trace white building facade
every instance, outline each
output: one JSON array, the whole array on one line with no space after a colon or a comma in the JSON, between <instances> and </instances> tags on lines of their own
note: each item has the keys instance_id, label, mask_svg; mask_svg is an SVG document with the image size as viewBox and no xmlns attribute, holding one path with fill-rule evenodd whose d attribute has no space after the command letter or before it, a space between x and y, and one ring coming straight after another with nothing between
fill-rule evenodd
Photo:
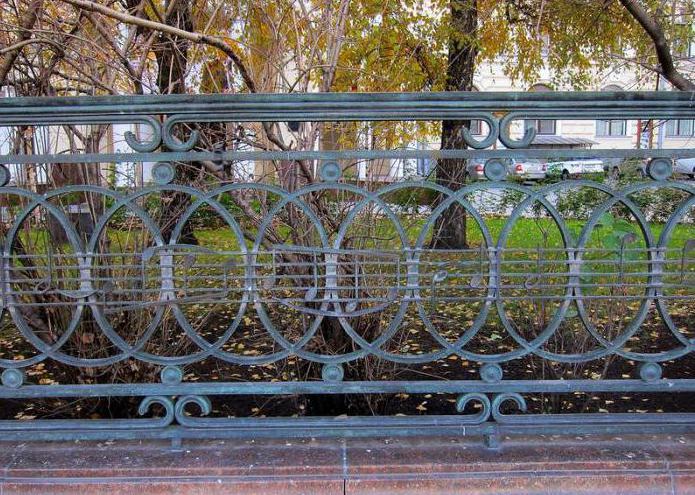
<instances>
[{"instance_id":1,"label":"white building facade","mask_svg":"<svg viewBox=\"0 0 695 495\"><path fill-rule=\"evenodd\" d=\"M591 141L586 144L593 149L662 148L672 149L692 146L695 128L693 120L644 122L633 120L559 120L542 122L536 126L537 136L557 136ZM475 88L479 91L555 91L552 75L548 69L541 70L538 79L531 85L518 83L505 75L502 65L494 62L482 64L474 79ZM639 77L637 73L623 68L622 70L611 69L595 76L593 85L589 89L593 91L638 91L671 90L670 85L655 74L649 78ZM516 123L512 130L517 135L522 135L523 124ZM572 88L556 88L562 90Z\"/></svg>"}]
</instances>

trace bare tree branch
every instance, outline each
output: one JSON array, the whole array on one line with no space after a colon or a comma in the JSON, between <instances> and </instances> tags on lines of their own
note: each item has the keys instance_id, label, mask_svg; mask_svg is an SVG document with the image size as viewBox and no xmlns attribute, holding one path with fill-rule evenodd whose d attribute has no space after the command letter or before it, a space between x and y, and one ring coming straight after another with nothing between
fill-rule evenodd
<instances>
[{"instance_id":1,"label":"bare tree branch","mask_svg":"<svg viewBox=\"0 0 695 495\"><path fill-rule=\"evenodd\" d=\"M59 49L63 49L57 43L52 40L46 39L38 39L27 39L4 48L0 49L0 55L4 55L8 53L17 51L25 46L32 44L49 44Z\"/></svg>"},{"instance_id":2,"label":"bare tree branch","mask_svg":"<svg viewBox=\"0 0 695 495\"><path fill-rule=\"evenodd\" d=\"M659 72L675 87L681 90L690 91L695 91L695 84L680 73L674 63L672 54L669 45L662 28L655 18L651 16L638 0L620 0L620 2L631 15L642 27L647 34L652 40L660 67Z\"/></svg>"},{"instance_id":3,"label":"bare tree branch","mask_svg":"<svg viewBox=\"0 0 695 495\"><path fill-rule=\"evenodd\" d=\"M350 2L347 0L342 0L337 13L337 18L334 26L328 31L329 37L329 42L327 48L327 57L326 68L324 71L321 91L326 92L330 90L334 80L339 57L344 41L345 22L347 17Z\"/></svg>"},{"instance_id":4,"label":"bare tree branch","mask_svg":"<svg viewBox=\"0 0 695 495\"><path fill-rule=\"evenodd\" d=\"M36 23L43 6L43 0L33 0L29 5L26 12L20 22L20 31L17 42L14 45L14 49L4 54L0 62L0 86L4 85L8 74L20 52L24 45L22 43L31 39L32 33L32 29Z\"/></svg>"},{"instance_id":5,"label":"bare tree branch","mask_svg":"<svg viewBox=\"0 0 695 495\"><path fill-rule=\"evenodd\" d=\"M220 50L231 59L237 69L250 92L257 92L256 84L240 54L223 39L215 36L187 31L176 27L123 13L89 0L60 0L66 3L85 10L98 13L124 23L150 29L157 32L170 34L195 43L205 44ZM264 122L263 127L268 139L284 151L288 148L269 123Z\"/></svg>"},{"instance_id":6,"label":"bare tree branch","mask_svg":"<svg viewBox=\"0 0 695 495\"><path fill-rule=\"evenodd\" d=\"M135 69L126 55L118 46L113 36L109 33L104 25L98 21L92 13L87 13L86 17L99 33L103 39L117 55L123 66L133 81L137 81L139 79Z\"/></svg>"},{"instance_id":7,"label":"bare tree branch","mask_svg":"<svg viewBox=\"0 0 695 495\"><path fill-rule=\"evenodd\" d=\"M257 92L256 85L247 68L240 54L222 38L214 36L199 33L191 32L158 22L133 16L129 14L116 11L110 8L92 1L86 0L61 0L61 1L82 9L101 14L124 23L134 25L179 37L195 43L205 44L218 49L230 58L239 71L240 74L250 92Z\"/></svg>"}]
</instances>

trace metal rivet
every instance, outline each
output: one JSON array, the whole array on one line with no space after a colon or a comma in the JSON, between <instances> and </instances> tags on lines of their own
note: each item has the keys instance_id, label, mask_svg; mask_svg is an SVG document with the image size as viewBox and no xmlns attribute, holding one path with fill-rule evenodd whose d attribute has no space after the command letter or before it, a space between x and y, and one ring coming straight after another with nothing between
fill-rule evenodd
<instances>
[{"instance_id":1,"label":"metal rivet","mask_svg":"<svg viewBox=\"0 0 695 495\"><path fill-rule=\"evenodd\" d=\"M162 185L171 183L175 177L175 168L171 164L167 163L158 163L152 168L152 173L153 179L157 184Z\"/></svg>"},{"instance_id":2,"label":"metal rivet","mask_svg":"<svg viewBox=\"0 0 695 495\"><path fill-rule=\"evenodd\" d=\"M341 169L338 163L334 162L328 162L323 164L320 170L320 176L323 181L330 182L334 182L338 180L341 176Z\"/></svg>"},{"instance_id":3,"label":"metal rivet","mask_svg":"<svg viewBox=\"0 0 695 495\"><path fill-rule=\"evenodd\" d=\"M648 175L655 180L665 180L669 178L672 174L673 170L672 164L670 160L663 158L652 159L647 168Z\"/></svg>"},{"instance_id":4,"label":"metal rivet","mask_svg":"<svg viewBox=\"0 0 695 495\"><path fill-rule=\"evenodd\" d=\"M172 385L177 384L181 382L183 378L183 372L180 367L174 366L166 366L161 370L160 375L161 382L168 385Z\"/></svg>"},{"instance_id":5,"label":"metal rivet","mask_svg":"<svg viewBox=\"0 0 695 495\"><path fill-rule=\"evenodd\" d=\"M498 365L489 363L482 366L480 370L480 376L483 381L489 383L493 383L498 382L502 379L503 375L503 369Z\"/></svg>"},{"instance_id":6,"label":"metal rivet","mask_svg":"<svg viewBox=\"0 0 695 495\"><path fill-rule=\"evenodd\" d=\"M641 365L639 371L640 376L643 381L650 382L656 381L660 379L662 375L662 369L660 365L652 362L648 362Z\"/></svg>"},{"instance_id":7,"label":"metal rivet","mask_svg":"<svg viewBox=\"0 0 695 495\"><path fill-rule=\"evenodd\" d=\"M505 179L507 172L506 168L504 164L501 160L497 159L491 159L485 162L484 169L484 174L487 179L493 181L500 181Z\"/></svg>"},{"instance_id":8,"label":"metal rivet","mask_svg":"<svg viewBox=\"0 0 695 495\"><path fill-rule=\"evenodd\" d=\"M24 380L24 376L23 372L17 369L5 369L0 377L3 385L10 388L19 388L23 384Z\"/></svg>"},{"instance_id":9,"label":"metal rivet","mask_svg":"<svg viewBox=\"0 0 695 495\"><path fill-rule=\"evenodd\" d=\"M323 366L321 374L324 381L331 382L338 382L343 380L344 376L344 371L342 365L338 364L327 364Z\"/></svg>"}]
</instances>

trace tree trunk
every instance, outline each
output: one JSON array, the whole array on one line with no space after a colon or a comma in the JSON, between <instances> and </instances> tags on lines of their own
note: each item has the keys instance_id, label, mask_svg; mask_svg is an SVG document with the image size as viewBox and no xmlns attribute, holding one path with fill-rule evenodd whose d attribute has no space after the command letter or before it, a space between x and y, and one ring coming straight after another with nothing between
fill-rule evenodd
<instances>
[{"instance_id":1,"label":"tree trunk","mask_svg":"<svg viewBox=\"0 0 695 495\"><path fill-rule=\"evenodd\" d=\"M174 34L161 33L154 49L158 63L157 84L161 94L185 94L190 41ZM176 192L166 192L161 194L163 207L160 227L164 239L168 240L180 217L190 205L191 198L187 194ZM171 0L164 3L167 14L163 22L167 25L187 31L193 31L191 6L188 1L180 0ZM195 184L199 179L199 167L192 164L179 165L176 169L176 182L181 184L190 185ZM182 243L197 245L197 240L194 234L190 221L185 227L178 241Z\"/></svg>"},{"instance_id":2,"label":"tree trunk","mask_svg":"<svg viewBox=\"0 0 695 495\"><path fill-rule=\"evenodd\" d=\"M478 52L476 40L477 16L477 0L450 0L451 29L449 41L446 91L469 91L473 89L473 78L475 71L475 60ZM466 211L458 202L446 209L436 221L431 246L438 249L460 249L468 247L466 232ZM435 170L437 183L455 191L464 185L466 177L466 161L462 159L439 159ZM461 127L470 127L470 121L454 121L448 120L442 122L441 149L458 149L467 147L461 135ZM445 195L439 195L437 204L445 199Z\"/></svg>"},{"instance_id":3,"label":"tree trunk","mask_svg":"<svg viewBox=\"0 0 695 495\"><path fill-rule=\"evenodd\" d=\"M184 94L186 89L186 77L188 58L189 41L173 34L161 33L155 49L158 64L157 83L161 94ZM167 25L188 31L193 31L190 6L187 1L177 0L171 0L165 3L167 14L164 20Z\"/></svg>"},{"instance_id":4,"label":"tree trunk","mask_svg":"<svg viewBox=\"0 0 695 495\"><path fill-rule=\"evenodd\" d=\"M16 42L14 45L16 48L6 52L4 56L0 57L0 86L7 85L7 77L14 65L15 61L19 55L23 46L23 42L30 40L33 34L33 29L43 9L43 0L33 0L28 5L23 17L21 18Z\"/></svg>"},{"instance_id":5,"label":"tree trunk","mask_svg":"<svg viewBox=\"0 0 695 495\"><path fill-rule=\"evenodd\" d=\"M679 71L674 62L671 48L663 29L657 17L649 13L641 3L636 0L619 0L622 5L639 24L652 41L659 64L660 69L659 72L677 89L685 91L695 91L695 83L686 77Z\"/></svg>"}]
</instances>

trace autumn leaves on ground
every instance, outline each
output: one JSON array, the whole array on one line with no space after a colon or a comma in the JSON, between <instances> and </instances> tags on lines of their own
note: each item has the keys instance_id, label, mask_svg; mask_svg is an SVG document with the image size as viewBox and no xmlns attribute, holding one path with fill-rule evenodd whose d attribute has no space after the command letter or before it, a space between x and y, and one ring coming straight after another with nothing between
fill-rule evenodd
<instances>
[{"instance_id":1,"label":"autumn leaves on ground","mask_svg":"<svg viewBox=\"0 0 695 495\"><path fill-rule=\"evenodd\" d=\"M422 249L418 257L417 297L405 302L407 261L394 225L375 208L357 217L345 240L347 248L339 256L338 293L347 317L318 316L310 310L318 309L326 274L325 253L295 252L281 239L257 256L254 275L258 289L257 305L243 303L247 260L231 230L203 208L192 219L197 248L173 256L176 301L191 330L211 344L222 339L221 350L244 359L262 358L283 351L267 327L294 344L313 331L301 350L327 355L344 354L361 349L347 329L371 343L387 333L392 336L380 346L380 352L416 357L442 352L417 364L397 364L382 356L366 355L345 362L345 380L478 380L481 363L472 356L443 351L444 342L451 346L475 330L462 349L485 356L502 355L521 348L508 326L528 343L543 333L557 312L564 311L564 320L540 349L560 355L580 354L603 348L582 322L574 302L562 310L570 277L560 229L549 216L532 208L508 232L501 264L502 321L494 295L488 304L490 263L481 231L469 222L469 249L458 251ZM113 278L115 286L104 300L104 316L120 336L132 346L148 331L153 320L162 318L142 349L155 355L184 356L199 352L170 307L157 304L162 288L161 252L142 262L151 240L135 219L117 216L98 260L97 274ZM649 264L644 241L630 216L618 207L606 213L588 239L581 279L584 311L593 331L608 342L619 339L639 313L649 281ZM215 414L236 416L453 413L455 397L447 394L316 397L306 396L213 398ZM217 358L196 359L184 366L184 381L274 381L319 380L321 365L292 355L255 364L233 364ZM502 363L505 379L637 378L639 362L612 355L580 363L564 363L528 354ZM689 411L690 396L588 394L530 396L530 410L537 412L621 411ZM36 384L158 382L160 367L130 359L105 367L71 367L48 360L27 368L28 381ZM692 266L683 256L682 247L695 237L695 227L688 217L672 233L666 257L664 283L674 288L666 305L674 325L685 338L695 338L695 314L690 303ZM20 402L7 414L21 418L134 414L135 399ZM643 324L620 348L627 351L652 353L680 347L652 302ZM101 332L87 307L77 329L61 349L80 358L103 358L120 352ZM35 307L49 328L33 328L47 344L58 341L74 316L75 303L63 298L65 306ZM25 359L36 354L6 312L1 333L0 358ZM22 260L26 268L64 290L75 288L74 267L61 269L59 261L50 266L44 259ZM662 363L665 377L695 377L695 360L689 356ZM404 206L400 218L409 239L417 239L427 219ZM38 223L21 237L23 245L39 250L49 249L45 231ZM487 216L484 223L495 243L508 221L506 217ZM683 200L678 195L669 208L663 200L643 205L652 218L657 207L664 218ZM566 222L575 243L587 219L578 218ZM274 232L289 239L294 234L279 214ZM649 226L655 239L660 236L665 224L654 220ZM69 248L63 246L64 267L70 264ZM27 289L33 280L17 283L15 290ZM361 317L350 317L349 311L365 311ZM24 301L43 300L32 293ZM53 244L51 260L60 259Z\"/></svg>"}]
</instances>

